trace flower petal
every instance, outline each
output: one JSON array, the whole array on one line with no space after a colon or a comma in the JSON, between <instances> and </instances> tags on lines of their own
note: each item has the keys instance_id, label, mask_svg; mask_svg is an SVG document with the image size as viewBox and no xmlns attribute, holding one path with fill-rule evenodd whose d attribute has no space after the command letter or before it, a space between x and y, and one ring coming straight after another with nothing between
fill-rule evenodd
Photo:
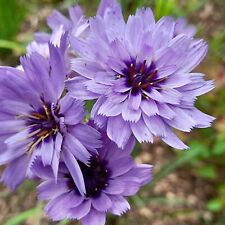
<instances>
[{"instance_id":1,"label":"flower petal","mask_svg":"<svg viewBox=\"0 0 225 225\"><path fill-rule=\"evenodd\" d=\"M144 122L142 118L137 122L135 123L130 123L131 129L133 133L136 138L140 143L144 142L153 143L153 137L152 133L148 128Z\"/></svg>"},{"instance_id":2,"label":"flower petal","mask_svg":"<svg viewBox=\"0 0 225 225\"><path fill-rule=\"evenodd\" d=\"M79 220L83 218L87 215L88 215L91 209L91 200L84 200L80 205L74 208L70 209L69 215L68 218L73 219L77 219Z\"/></svg>"},{"instance_id":3,"label":"flower petal","mask_svg":"<svg viewBox=\"0 0 225 225\"><path fill-rule=\"evenodd\" d=\"M112 205L112 203L110 199L107 195L102 192L100 195L100 196L93 198L92 199L92 205L97 211L106 212Z\"/></svg>"},{"instance_id":4,"label":"flower petal","mask_svg":"<svg viewBox=\"0 0 225 225\"><path fill-rule=\"evenodd\" d=\"M71 154L73 154L76 158L77 159L85 163L87 163L91 155L80 141L70 133L67 133L65 137L65 147L69 150Z\"/></svg>"},{"instance_id":5,"label":"flower petal","mask_svg":"<svg viewBox=\"0 0 225 225\"><path fill-rule=\"evenodd\" d=\"M139 92L134 94L133 95L131 91L129 97L129 98L128 102L129 100L128 107L132 110L138 110L141 104L142 99L142 95L141 92Z\"/></svg>"},{"instance_id":6,"label":"flower petal","mask_svg":"<svg viewBox=\"0 0 225 225\"><path fill-rule=\"evenodd\" d=\"M39 194L38 196L40 200L44 200L56 198L58 196L69 191L69 188L67 184L64 180L59 179L57 183L56 184L54 180L49 180L45 181L38 186L37 189Z\"/></svg>"},{"instance_id":7,"label":"flower petal","mask_svg":"<svg viewBox=\"0 0 225 225\"><path fill-rule=\"evenodd\" d=\"M45 139L43 140L40 147L42 158L42 163L43 161L44 166L51 165L53 157L54 151L54 145L53 138L51 137L47 139Z\"/></svg>"},{"instance_id":8,"label":"flower petal","mask_svg":"<svg viewBox=\"0 0 225 225\"><path fill-rule=\"evenodd\" d=\"M82 218L81 222L82 220L82 225L105 225L106 219L106 213L102 212L98 212L97 210L91 209L89 213L83 218Z\"/></svg>"},{"instance_id":9,"label":"flower petal","mask_svg":"<svg viewBox=\"0 0 225 225\"><path fill-rule=\"evenodd\" d=\"M148 116L143 115L143 117L144 121L148 128L151 132L152 133L156 136L163 137L165 137L167 133L165 125L165 122L158 116L146 117Z\"/></svg>"},{"instance_id":10,"label":"flower petal","mask_svg":"<svg viewBox=\"0 0 225 225\"><path fill-rule=\"evenodd\" d=\"M119 176L126 173L127 172L131 169L134 165L132 158L127 156L127 157L120 158L116 160L109 162L109 164L108 165L111 171L111 176L112 178L115 177Z\"/></svg>"},{"instance_id":11,"label":"flower petal","mask_svg":"<svg viewBox=\"0 0 225 225\"><path fill-rule=\"evenodd\" d=\"M143 99L145 100L142 100L141 107L142 111L148 116L152 116L158 114L159 112L157 105L154 100L149 99L147 100Z\"/></svg>"},{"instance_id":12,"label":"flower petal","mask_svg":"<svg viewBox=\"0 0 225 225\"><path fill-rule=\"evenodd\" d=\"M120 216L129 210L130 210L130 206L129 204L123 197L119 196L110 196L111 200L113 204L109 211L113 214L116 215Z\"/></svg>"},{"instance_id":13,"label":"flower petal","mask_svg":"<svg viewBox=\"0 0 225 225\"><path fill-rule=\"evenodd\" d=\"M109 138L116 143L119 147L123 148L127 142L129 138L131 135L131 131L129 123L123 120L120 116L115 116L117 117L111 117L108 119L107 128L107 133Z\"/></svg>"},{"instance_id":14,"label":"flower petal","mask_svg":"<svg viewBox=\"0 0 225 225\"><path fill-rule=\"evenodd\" d=\"M81 195L85 195L83 194L86 193L85 185L83 175L80 168L78 163L77 161L71 153L65 149L62 152L62 156L66 165L67 166L74 181Z\"/></svg>"},{"instance_id":15,"label":"flower petal","mask_svg":"<svg viewBox=\"0 0 225 225\"><path fill-rule=\"evenodd\" d=\"M1 177L1 179L0 181L2 182L10 188L10 189L15 190L24 180L26 176L29 159L30 158L28 155L24 155L9 163L5 170L4 171Z\"/></svg>"},{"instance_id":16,"label":"flower petal","mask_svg":"<svg viewBox=\"0 0 225 225\"><path fill-rule=\"evenodd\" d=\"M126 190L126 186L123 182L119 181L116 179L111 179L113 180L109 180L107 188L103 191L106 193L112 195L117 195L121 194Z\"/></svg>"},{"instance_id":17,"label":"flower petal","mask_svg":"<svg viewBox=\"0 0 225 225\"><path fill-rule=\"evenodd\" d=\"M184 59L183 65L180 67L180 71L185 72L189 72L191 71L202 61L206 54L208 50L208 47L205 41L201 40L196 40L198 41L193 41L193 42L190 47L188 51L187 57L185 61Z\"/></svg>"}]
</instances>

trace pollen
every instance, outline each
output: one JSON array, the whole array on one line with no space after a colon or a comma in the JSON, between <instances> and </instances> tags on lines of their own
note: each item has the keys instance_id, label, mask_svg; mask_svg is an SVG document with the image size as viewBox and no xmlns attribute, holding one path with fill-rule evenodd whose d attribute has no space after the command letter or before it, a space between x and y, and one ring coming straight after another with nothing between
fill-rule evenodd
<instances>
[{"instance_id":1,"label":"pollen","mask_svg":"<svg viewBox=\"0 0 225 225\"><path fill-rule=\"evenodd\" d=\"M30 113L32 114L28 115L22 115L17 117L26 121L27 127L30 131L27 137L31 139L31 141L28 147L27 151L28 153L32 153L35 148L36 147L43 141L47 138L52 137L50 136L56 135L59 130L59 126L57 122L55 120L53 113L55 113L56 116L59 111L59 107L57 105L54 109L55 112L51 112L51 104L45 103L43 99L41 99L41 103L42 107L36 111Z\"/></svg>"}]
</instances>

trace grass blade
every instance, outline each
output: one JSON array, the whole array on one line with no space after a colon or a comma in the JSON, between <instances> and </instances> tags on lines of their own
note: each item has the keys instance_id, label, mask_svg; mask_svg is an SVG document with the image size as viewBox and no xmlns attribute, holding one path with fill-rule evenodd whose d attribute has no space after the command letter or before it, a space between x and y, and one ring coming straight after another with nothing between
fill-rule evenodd
<instances>
[{"instance_id":1,"label":"grass blade","mask_svg":"<svg viewBox=\"0 0 225 225\"><path fill-rule=\"evenodd\" d=\"M33 209L28 210L20 214L13 218L8 220L4 225L17 225L22 223L28 219L29 218L36 214L37 210L37 208L33 208Z\"/></svg>"},{"instance_id":2,"label":"grass blade","mask_svg":"<svg viewBox=\"0 0 225 225\"><path fill-rule=\"evenodd\" d=\"M16 43L16 42L5 40L0 39L0 48L10 49L15 51L19 53L20 54L24 54L25 52L25 48L19 44Z\"/></svg>"}]
</instances>

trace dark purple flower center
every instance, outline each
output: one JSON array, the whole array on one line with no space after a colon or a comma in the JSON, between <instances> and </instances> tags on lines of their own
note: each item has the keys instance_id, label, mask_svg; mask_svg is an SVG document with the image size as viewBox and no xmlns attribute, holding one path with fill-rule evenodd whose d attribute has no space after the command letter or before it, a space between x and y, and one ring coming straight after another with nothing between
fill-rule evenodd
<instances>
[{"instance_id":1,"label":"dark purple flower center","mask_svg":"<svg viewBox=\"0 0 225 225\"><path fill-rule=\"evenodd\" d=\"M30 133L29 138L30 136L33 140L30 144L27 151L32 152L34 148L38 146L42 141L48 141L50 137L55 137L55 136L59 130L59 125L55 118L57 116L59 116L59 106L56 106L52 111L50 103L45 103L42 99L42 106L39 110L31 112L30 115L24 116L24 118L26 121L26 123L29 128Z\"/></svg>"},{"instance_id":2,"label":"dark purple flower center","mask_svg":"<svg viewBox=\"0 0 225 225\"><path fill-rule=\"evenodd\" d=\"M123 70L123 74L119 75L117 75L117 78L125 78L127 83L127 87L132 87L132 92L135 93L140 92L138 91L143 90L147 91L153 87L155 87L161 82L165 80L167 78L163 78L159 79L158 76L158 71L155 64L152 61L151 65L147 65L145 60L144 59L143 63L136 63L136 61L126 63L127 67Z\"/></svg>"},{"instance_id":3,"label":"dark purple flower center","mask_svg":"<svg viewBox=\"0 0 225 225\"><path fill-rule=\"evenodd\" d=\"M111 172L110 171L107 167L107 163L105 160L101 160L98 156L94 156L90 158L90 163L91 164L87 165L79 161L79 165L81 169L84 179L86 191L86 198L90 197L94 198L99 196L101 193L108 185L109 180ZM69 185L70 188L75 189L77 190L75 185L72 180L70 180Z\"/></svg>"}]
</instances>

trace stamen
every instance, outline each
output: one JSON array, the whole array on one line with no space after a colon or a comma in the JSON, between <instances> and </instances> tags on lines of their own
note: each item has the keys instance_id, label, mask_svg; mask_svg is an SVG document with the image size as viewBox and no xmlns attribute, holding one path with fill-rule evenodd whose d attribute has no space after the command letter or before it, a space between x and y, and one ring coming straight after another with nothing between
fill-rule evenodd
<instances>
[{"instance_id":1,"label":"stamen","mask_svg":"<svg viewBox=\"0 0 225 225\"><path fill-rule=\"evenodd\" d=\"M158 70L156 70L149 76L148 76L146 80L148 81L152 81L150 80L154 79L158 72Z\"/></svg>"},{"instance_id":2,"label":"stamen","mask_svg":"<svg viewBox=\"0 0 225 225\"><path fill-rule=\"evenodd\" d=\"M147 100L151 99L144 93L142 93L142 96Z\"/></svg>"},{"instance_id":3,"label":"stamen","mask_svg":"<svg viewBox=\"0 0 225 225\"><path fill-rule=\"evenodd\" d=\"M17 114L16 119L29 119L40 120L40 116L41 116L44 116L37 113L34 113L34 114L38 114L36 115L33 115L33 113L31 115L18 115ZM47 119L46 116L45 119ZM37 115L38 115L39 115L38 117Z\"/></svg>"},{"instance_id":4,"label":"stamen","mask_svg":"<svg viewBox=\"0 0 225 225\"><path fill-rule=\"evenodd\" d=\"M159 79L153 82L155 83L152 84L156 84L161 82L167 79L167 77L165 77L160 79Z\"/></svg>"},{"instance_id":5,"label":"stamen","mask_svg":"<svg viewBox=\"0 0 225 225\"><path fill-rule=\"evenodd\" d=\"M52 129L53 133L56 134L59 132L59 128L57 126L56 128Z\"/></svg>"},{"instance_id":6,"label":"stamen","mask_svg":"<svg viewBox=\"0 0 225 225\"><path fill-rule=\"evenodd\" d=\"M60 106L57 104L54 109L55 113L58 114L60 110Z\"/></svg>"},{"instance_id":7,"label":"stamen","mask_svg":"<svg viewBox=\"0 0 225 225\"><path fill-rule=\"evenodd\" d=\"M46 134L45 136L41 136L39 139L34 142L29 145L31 146L28 146L27 154L28 153L32 153L35 147L40 143L46 138L52 134L50 133Z\"/></svg>"},{"instance_id":8,"label":"stamen","mask_svg":"<svg viewBox=\"0 0 225 225\"><path fill-rule=\"evenodd\" d=\"M140 69L140 73L143 73L145 68L146 62L146 60L144 60L143 64L142 64Z\"/></svg>"},{"instance_id":9,"label":"stamen","mask_svg":"<svg viewBox=\"0 0 225 225\"><path fill-rule=\"evenodd\" d=\"M32 112L32 118L39 120L46 120L47 119L46 116L42 115L38 113L34 112L33 114Z\"/></svg>"},{"instance_id":10,"label":"stamen","mask_svg":"<svg viewBox=\"0 0 225 225\"><path fill-rule=\"evenodd\" d=\"M51 119L51 113L49 109L45 104L45 103L42 105L44 109L48 119Z\"/></svg>"},{"instance_id":11,"label":"stamen","mask_svg":"<svg viewBox=\"0 0 225 225\"><path fill-rule=\"evenodd\" d=\"M106 167L107 165L107 161L103 160L97 155L93 155L90 160L90 164L88 165L83 163L79 161L78 162L81 169L82 173L84 177L86 192L86 197L92 197L97 196L102 193L100 192L103 190L108 186L109 179L111 175L110 172L110 170Z\"/></svg>"},{"instance_id":12,"label":"stamen","mask_svg":"<svg viewBox=\"0 0 225 225\"><path fill-rule=\"evenodd\" d=\"M36 130L28 135L27 137L29 138L33 136L34 136L40 132L41 132L41 129L37 129L39 130Z\"/></svg>"},{"instance_id":13,"label":"stamen","mask_svg":"<svg viewBox=\"0 0 225 225\"><path fill-rule=\"evenodd\" d=\"M132 61L132 63L128 64L126 62L127 67L123 72L123 77L128 79L127 80L126 85L127 85L132 88L133 93L135 93L142 90L147 92L153 87L156 89L161 87L160 83L164 81L167 77L159 79L158 78L158 70L156 66L153 61L150 65L147 65L147 60L143 60L143 62L141 63ZM142 93L142 98L143 96L147 100L151 98ZM121 75L117 75L118 79Z\"/></svg>"},{"instance_id":14,"label":"stamen","mask_svg":"<svg viewBox=\"0 0 225 225\"><path fill-rule=\"evenodd\" d=\"M49 136L57 134L59 130L59 126L56 122L53 115L50 106L51 105L44 102L43 98L41 98L41 102L42 108L36 111L30 113L30 115L20 115L15 118L20 119L21 119L25 121L26 127L23 129L28 131L28 133L25 138L26 139L32 138L31 142L28 144L27 151L29 153L33 152L36 146ZM57 110L58 112L60 108L58 104L57 103L54 108L54 112L55 114Z\"/></svg>"},{"instance_id":15,"label":"stamen","mask_svg":"<svg viewBox=\"0 0 225 225\"><path fill-rule=\"evenodd\" d=\"M146 83L142 85L142 89L145 89L149 87L150 84L151 86L151 83Z\"/></svg>"},{"instance_id":16,"label":"stamen","mask_svg":"<svg viewBox=\"0 0 225 225\"><path fill-rule=\"evenodd\" d=\"M50 132L47 130L43 130L39 133L38 133L37 137L41 137L45 136Z\"/></svg>"}]
</instances>

